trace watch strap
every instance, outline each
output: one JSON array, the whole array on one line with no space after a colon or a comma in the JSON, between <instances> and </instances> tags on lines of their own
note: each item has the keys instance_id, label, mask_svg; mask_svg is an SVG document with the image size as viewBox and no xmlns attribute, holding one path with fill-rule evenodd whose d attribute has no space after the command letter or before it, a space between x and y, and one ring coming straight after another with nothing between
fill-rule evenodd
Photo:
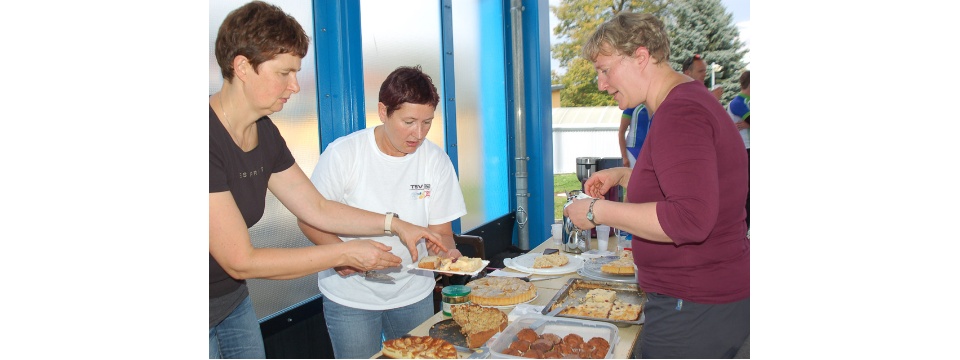
<instances>
[{"instance_id":1,"label":"watch strap","mask_svg":"<svg viewBox=\"0 0 960 360\"><path fill-rule=\"evenodd\" d=\"M387 212L385 217L384 224L384 234L387 235L393 235L393 233L391 229L392 221L395 218L399 218L398 214L396 213L391 212Z\"/></svg>"},{"instance_id":2,"label":"watch strap","mask_svg":"<svg viewBox=\"0 0 960 360\"><path fill-rule=\"evenodd\" d=\"M594 220L594 214L593 209L595 204L599 198L595 198L591 201L587 214L588 214L587 218L595 227L597 224Z\"/></svg>"}]
</instances>

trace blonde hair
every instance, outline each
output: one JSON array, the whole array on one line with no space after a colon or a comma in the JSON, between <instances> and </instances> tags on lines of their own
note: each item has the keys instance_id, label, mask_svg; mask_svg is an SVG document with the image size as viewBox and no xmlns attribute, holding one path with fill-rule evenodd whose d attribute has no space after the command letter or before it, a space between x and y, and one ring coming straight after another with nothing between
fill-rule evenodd
<instances>
[{"instance_id":1,"label":"blonde hair","mask_svg":"<svg viewBox=\"0 0 960 360\"><path fill-rule=\"evenodd\" d=\"M616 53L631 56L638 47L645 47L657 62L664 62L669 60L670 42L666 31L663 22L650 14L621 12L612 19L600 25L594 33L587 39L582 49L582 56L592 62L600 55L612 55Z\"/></svg>"}]
</instances>

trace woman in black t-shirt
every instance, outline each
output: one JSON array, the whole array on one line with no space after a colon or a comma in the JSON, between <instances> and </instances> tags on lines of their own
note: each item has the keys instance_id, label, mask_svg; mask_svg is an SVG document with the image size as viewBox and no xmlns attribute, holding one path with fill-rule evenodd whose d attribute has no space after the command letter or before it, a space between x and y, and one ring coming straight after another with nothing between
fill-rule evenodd
<instances>
[{"instance_id":1,"label":"woman in black t-shirt","mask_svg":"<svg viewBox=\"0 0 960 360\"><path fill-rule=\"evenodd\" d=\"M425 237L429 250L446 251L437 233L393 217L354 208L322 197L294 160L277 128L267 116L282 109L289 98L300 90L296 76L309 45L309 38L296 20L277 7L256 0L231 12L221 25L216 40L215 53L224 81L222 89L210 97L210 184L209 207L210 295L210 358L265 358L262 339L244 279L293 279L338 266L350 266L361 271L382 269L401 265L401 259L389 252L390 247L371 240L352 241L338 244L297 248L253 248L248 231L263 215L267 188L299 219L328 232L351 235L376 234L383 232L397 233L416 259L416 242Z\"/></svg>"}]
</instances>

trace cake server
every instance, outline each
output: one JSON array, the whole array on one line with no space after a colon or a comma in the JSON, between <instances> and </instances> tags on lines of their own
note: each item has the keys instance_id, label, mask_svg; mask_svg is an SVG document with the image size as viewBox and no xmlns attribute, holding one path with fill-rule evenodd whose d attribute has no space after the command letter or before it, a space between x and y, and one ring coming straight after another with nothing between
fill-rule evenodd
<instances>
[{"instance_id":1,"label":"cake server","mask_svg":"<svg viewBox=\"0 0 960 360\"><path fill-rule=\"evenodd\" d=\"M364 279L372 281L383 282L394 283L392 282L396 279L391 276L386 274L381 273L375 270L371 270L363 272Z\"/></svg>"}]
</instances>

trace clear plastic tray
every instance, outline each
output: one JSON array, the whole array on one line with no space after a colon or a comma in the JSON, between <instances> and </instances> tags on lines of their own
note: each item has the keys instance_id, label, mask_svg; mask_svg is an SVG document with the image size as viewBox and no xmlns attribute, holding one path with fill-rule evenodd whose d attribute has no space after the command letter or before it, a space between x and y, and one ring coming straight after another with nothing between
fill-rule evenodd
<instances>
[{"instance_id":1,"label":"clear plastic tray","mask_svg":"<svg viewBox=\"0 0 960 360\"><path fill-rule=\"evenodd\" d=\"M580 336L586 341L594 337L600 337L606 339L611 346L604 358L612 358L614 349L619 341L618 328L614 325L608 323L586 320L553 317L536 314L527 314L518 318L488 343L491 357L503 359L524 359L524 358L501 353L508 348L510 344L517 339L517 333L524 328L532 328L537 334L552 333L562 337L572 333Z\"/></svg>"}]
</instances>

